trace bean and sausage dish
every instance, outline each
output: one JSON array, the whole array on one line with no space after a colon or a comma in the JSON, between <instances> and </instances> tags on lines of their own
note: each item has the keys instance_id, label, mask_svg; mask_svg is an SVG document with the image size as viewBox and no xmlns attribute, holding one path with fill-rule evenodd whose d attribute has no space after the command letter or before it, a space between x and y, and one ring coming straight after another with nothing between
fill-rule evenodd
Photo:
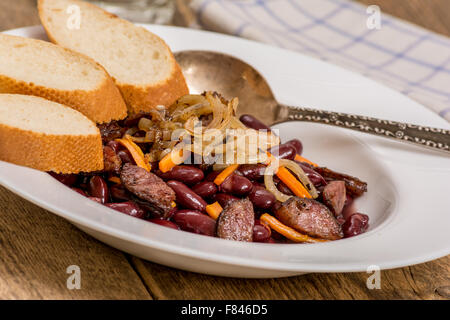
<instances>
[{"instance_id":1,"label":"bean and sausage dish","mask_svg":"<svg viewBox=\"0 0 450 320\"><path fill-rule=\"evenodd\" d=\"M227 100L216 92L206 92L200 95L185 95L170 107L158 106L150 112L130 115L124 120L98 125L103 140L104 171L69 175L49 173L54 177L80 194L119 212L166 227L203 235L238 241L272 243L312 243L336 240L364 233L368 227L369 216L357 211L352 204L354 199L363 195L367 190L367 184L356 177L337 172L313 162L302 155L303 147L299 138L282 143L277 133L249 114L235 117L239 99Z\"/></svg>"}]
</instances>

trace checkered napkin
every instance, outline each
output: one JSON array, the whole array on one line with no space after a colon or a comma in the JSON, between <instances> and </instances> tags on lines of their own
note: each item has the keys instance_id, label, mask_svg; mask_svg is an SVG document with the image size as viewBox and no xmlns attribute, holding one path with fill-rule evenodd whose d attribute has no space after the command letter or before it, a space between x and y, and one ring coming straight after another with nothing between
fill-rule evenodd
<instances>
[{"instance_id":1,"label":"checkered napkin","mask_svg":"<svg viewBox=\"0 0 450 320\"><path fill-rule=\"evenodd\" d=\"M264 42L320 58L358 72L398 90L423 104L450 121L450 39L395 18L381 12L381 27L377 29L375 12L358 3L345 0L192 0L191 5L196 17L193 27L197 26L206 29L230 34Z\"/></svg>"}]
</instances>

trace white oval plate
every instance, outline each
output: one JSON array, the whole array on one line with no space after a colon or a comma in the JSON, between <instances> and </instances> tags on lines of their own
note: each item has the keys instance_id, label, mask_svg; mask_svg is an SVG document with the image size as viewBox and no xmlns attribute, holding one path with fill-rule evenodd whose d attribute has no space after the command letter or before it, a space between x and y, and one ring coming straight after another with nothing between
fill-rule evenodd
<instances>
[{"instance_id":1,"label":"white oval plate","mask_svg":"<svg viewBox=\"0 0 450 320\"><path fill-rule=\"evenodd\" d=\"M280 277L312 272L345 272L366 271L371 264L384 269L400 267L424 262L447 255L450 251L450 199L449 195L450 169L450 157L440 153L433 152L371 136L316 124L292 122L277 126L283 139L298 137L303 141L305 156L328 167L357 176L369 183L369 191L357 201L358 209L370 215L370 230L361 236L333 242L309 245L301 244L268 244L235 242L177 231L124 215L87 199L67 188L45 173L0 161L0 183L24 198L68 220L96 238L117 248L148 260L181 269L215 275L241 277ZM253 65L266 77L279 101L292 105L309 106L331 110L354 113L445 128L450 128L446 121L424 107L396 92L359 75L297 53L242 39L213 33L173 27L147 25L148 29L162 37L174 51L198 49L218 51L233 55ZM45 34L41 26L12 30L7 33L28 37L46 39Z\"/></svg>"}]
</instances>

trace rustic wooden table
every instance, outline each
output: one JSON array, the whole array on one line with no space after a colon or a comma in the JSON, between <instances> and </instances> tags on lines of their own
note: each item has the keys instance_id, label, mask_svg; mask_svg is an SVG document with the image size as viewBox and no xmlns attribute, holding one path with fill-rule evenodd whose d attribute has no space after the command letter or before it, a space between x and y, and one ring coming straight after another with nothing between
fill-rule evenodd
<instances>
[{"instance_id":1,"label":"rustic wooden table","mask_svg":"<svg viewBox=\"0 0 450 320\"><path fill-rule=\"evenodd\" d=\"M103 244L80 231L64 220L22 199L4 188L0 188L0 299L450 299L450 256L431 262L410 267L381 272L381 290L370 290L366 288L367 273L313 274L282 279L253 280L222 278L181 271L144 261ZM450 0L359 0L366 4L378 4L384 12L389 13L449 36L450 32L450 21L447 16L450 11ZM34 0L0 0L0 30L39 24ZM70 265L79 265L82 271L82 289L69 291L66 286L66 268Z\"/></svg>"}]
</instances>

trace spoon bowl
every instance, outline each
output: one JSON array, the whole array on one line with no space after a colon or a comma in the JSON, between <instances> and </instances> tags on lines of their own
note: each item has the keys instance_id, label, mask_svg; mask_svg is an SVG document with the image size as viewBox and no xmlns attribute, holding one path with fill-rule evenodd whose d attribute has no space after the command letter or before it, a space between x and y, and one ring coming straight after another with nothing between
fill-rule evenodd
<instances>
[{"instance_id":1,"label":"spoon bowl","mask_svg":"<svg viewBox=\"0 0 450 320\"><path fill-rule=\"evenodd\" d=\"M175 57L182 70L191 93L201 93L205 91L215 91L222 94L227 99L238 97L239 101L238 115L247 114L257 115L260 120L267 124L274 124L278 118L276 113L278 104L267 82L259 72L248 64L234 57L220 53L207 51L184 51L175 53Z\"/></svg>"}]
</instances>

